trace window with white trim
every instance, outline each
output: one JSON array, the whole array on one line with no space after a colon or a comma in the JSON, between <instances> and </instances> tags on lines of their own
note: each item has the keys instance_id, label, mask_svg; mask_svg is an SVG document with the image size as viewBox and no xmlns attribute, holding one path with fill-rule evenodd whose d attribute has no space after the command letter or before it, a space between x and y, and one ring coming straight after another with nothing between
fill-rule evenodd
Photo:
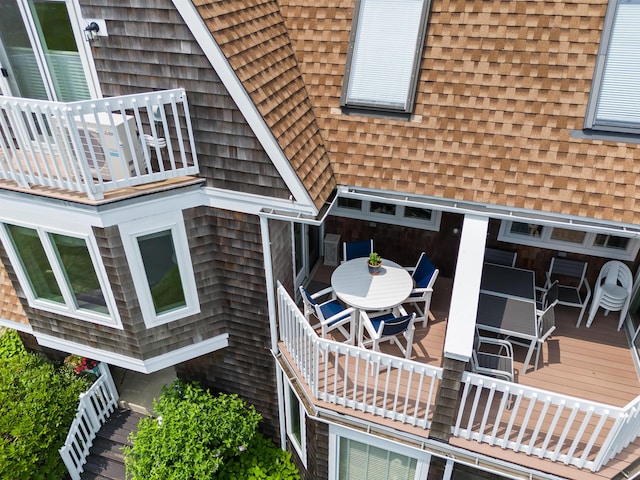
<instances>
[{"instance_id":1,"label":"window with white trim","mask_svg":"<svg viewBox=\"0 0 640 480\"><path fill-rule=\"evenodd\" d=\"M297 452L304 466L307 467L306 442L306 429L305 420L306 416L304 406L291 386L287 381L286 386L285 404L286 406L286 431L291 443Z\"/></svg>"},{"instance_id":2,"label":"window with white trim","mask_svg":"<svg viewBox=\"0 0 640 480\"><path fill-rule=\"evenodd\" d=\"M410 112L413 108L414 99L425 36L429 4L429 0L357 0L355 7L348 52L347 62L341 98L341 106L403 112Z\"/></svg>"},{"instance_id":3,"label":"window with white trim","mask_svg":"<svg viewBox=\"0 0 640 480\"><path fill-rule=\"evenodd\" d=\"M431 456L425 452L419 452L407 447L385 441L377 437L353 430L331 425L330 430L329 480L427 480Z\"/></svg>"},{"instance_id":4,"label":"window with white trim","mask_svg":"<svg viewBox=\"0 0 640 480\"><path fill-rule=\"evenodd\" d=\"M96 245L92 237L58 232L38 227L4 223L0 230L0 234L10 259L29 302L32 307L78 318L99 324L122 328L115 304Z\"/></svg>"},{"instance_id":5,"label":"window with white trim","mask_svg":"<svg viewBox=\"0 0 640 480\"><path fill-rule=\"evenodd\" d=\"M429 230L438 231L440 226L441 212L436 210L431 209L385 202L364 200L346 197L339 197L331 212L333 215L350 218L407 226Z\"/></svg>"},{"instance_id":6,"label":"window with white trim","mask_svg":"<svg viewBox=\"0 0 640 480\"><path fill-rule=\"evenodd\" d=\"M120 225L121 236L145 323L148 328L199 313L200 309L184 222L181 212L155 216Z\"/></svg>"},{"instance_id":7,"label":"window with white trim","mask_svg":"<svg viewBox=\"0 0 640 480\"><path fill-rule=\"evenodd\" d=\"M597 59L585 124L585 129L603 130L624 133L640 133L640 58L637 53L640 42L640 0L610 0Z\"/></svg>"},{"instance_id":8,"label":"window with white trim","mask_svg":"<svg viewBox=\"0 0 640 480\"><path fill-rule=\"evenodd\" d=\"M640 241L636 238L622 236L605 233L591 232L531 223L511 221L502 221L499 232L498 240L512 243L550 248L565 251L621 260L634 260L640 246Z\"/></svg>"}]
</instances>

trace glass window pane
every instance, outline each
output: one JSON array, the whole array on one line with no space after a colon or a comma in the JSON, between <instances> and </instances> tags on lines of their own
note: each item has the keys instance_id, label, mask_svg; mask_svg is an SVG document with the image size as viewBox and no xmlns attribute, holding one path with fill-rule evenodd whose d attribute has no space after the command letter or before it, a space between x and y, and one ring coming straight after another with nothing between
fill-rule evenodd
<instances>
[{"instance_id":1,"label":"glass window pane","mask_svg":"<svg viewBox=\"0 0 640 480\"><path fill-rule=\"evenodd\" d=\"M426 209L414 207L407 206L404 210L404 217L413 219L417 219L421 220L430 221L432 216L432 212L430 209Z\"/></svg>"},{"instance_id":2,"label":"glass window pane","mask_svg":"<svg viewBox=\"0 0 640 480\"><path fill-rule=\"evenodd\" d=\"M41 44L58 99L64 102L89 99L90 96L83 67L73 33L65 2L35 1L31 3L31 10L35 20Z\"/></svg>"},{"instance_id":3,"label":"glass window pane","mask_svg":"<svg viewBox=\"0 0 640 480\"><path fill-rule=\"evenodd\" d=\"M289 388L289 398L290 420L291 424L290 426L291 434L295 439L297 441L298 445L302 445L301 428L300 404L297 397L291 388Z\"/></svg>"},{"instance_id":4,"label":"glass window pane","mask_svg":"<svg viewBox=\"0 0 640 480\"><path fill-rule=\"evenodd\" d=\"M97 313L109 315L104 295L92 262L86 243L84 239L57 234L48 234L55 248L61 266L72 294L75 298L77 309L88 310Z\"/></svg>"},{"instance_id":5,"label":"glass window pane","mask_svg":"<svg viewBox=\"0 0 640 480\"><path fill-rule=\"evenodd\" d=\"M587 233L580 231L574 230L555 227L551 233L551 239L556 240L573 243L582 244Z\"/></svg>"},{"instance_id":6,"label":"glass window pane","mask_svg":"<svg viewBox=\"0 0 640 480\"><path fill-rule=\"evenodd\" d=\"M36 230L29 228L12 225L7 225L7 229L15 250L20 260L22 268L29 282L32 291L35 297L39 299L43 299L59 303L64 304L64 300L41 242Z\"/></svg>"},{"instance_id":7,"label":"glass window pane","mask_svg":"<svg viewBox=\"0 0 640 480\"><path fill-rule=\"evenodd\" d=\"M390 204L378 202L371 202L370 209L370 213L375 213L387 215L395 215L396 210L396 206L394 204Z\"/></svg>"},{"instance_id":8,"label":"glass window pane","mask_svg":"<svg viewBox=\"0 0 640 480\"><path fill-rule=\"evenodd\" d=\"M9 70L11 74L8 79L12 83L11 87L18 90L12 93L16 96L45 100L49 99L44 83L21 15L15 0L0 0L0 41L5 48L6 59L9 63Z\"/></svg>"},{"instance_id":9,"label":"glass window pane","mask_svg":"<svg viewBox=\"0 0 640 480\"><path fill-rule=\"evenodd\" d=\"M151 234L138 237L137 239L141 254L146 276L154 306L157 315L187 306L175 251L171 230Z\"/></svg>"},{"instance_id":10,"label":"glass window pane","mask_svg":"<svg viewBox=\"0 0 640 480\"><path fill-rule=\"evenodd\" d=\"M337 203L338 207L356 210L362 210L362 201L357 199L348 198L340 197Z\"/></svg>"},{"instance_id":11,"label":"glass window pane","mask_svg":"<svg viewBox=\"0 0 640 480\"><path fill-rule=\"evenodd\" d=\"M543 229L542 225L524 223L522 222L513 222L510 229L510 233L519 235L535 237L540 237L542 233Z\"/></svg>"},{"instance_id":12,"label":"glass window pane","mask_svg":"<svg viewBox=\"0 0 640 480\"><path fill-rule=\"evenodd\" d=\"M594 246L615 249L622 250L626 250L627 247L630 240L629 238L610 235L604 234L597 234L594 242Z\"/></svg>"},{"instance_id":13,"label":"glass window pane","mask_svg":"<svg viewBox=\"0 0 640 480\"><path fill-rule=\"evenodd\" d=\"M339 480L414 480L416 475L417 461L416 459L381 448L369 445L347 438L340 438L340 453Z\"/></svg>"}]
</instances>

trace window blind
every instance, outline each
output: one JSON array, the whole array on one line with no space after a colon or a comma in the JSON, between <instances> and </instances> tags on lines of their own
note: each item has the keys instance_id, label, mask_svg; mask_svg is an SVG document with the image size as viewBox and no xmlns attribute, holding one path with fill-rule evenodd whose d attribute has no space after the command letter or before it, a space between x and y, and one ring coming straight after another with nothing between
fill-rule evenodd
<instances>
[{"instance_id":1,"label":"window blind","mask_svg":"<svg viewBox=\"0 0 640 480\"><path fill-rule=\"evenodd\" d=\"M407 110L415 87L414 68L421 50L423 36L421 30L424 0L361 0L347 82L346 104L378 106L385 106L397 109Z\"/></svg>"},{"instance_id":2,"label":"window blind","mask_svg":"<svg viewBox=\"0 0 640 480\"><path fill-rule=\"evenodd\" d=\"M621 0L618 4L613 24L604 66L595 118L595 124L640 125L640 57L637 52L640 44L640 0Z\"/></svg>"}]
</instances>

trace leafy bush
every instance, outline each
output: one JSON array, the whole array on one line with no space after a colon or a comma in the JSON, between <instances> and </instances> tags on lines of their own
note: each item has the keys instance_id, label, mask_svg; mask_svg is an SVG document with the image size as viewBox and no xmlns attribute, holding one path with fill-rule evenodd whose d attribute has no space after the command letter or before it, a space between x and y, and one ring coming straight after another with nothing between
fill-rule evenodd
<instances>
[{"instance_id":1,"label":"leafy bush","mask_svg":"<svg viewBox=\"0 0 640 480\"><path fill-rule=\"evenodd\" d=\"M215 474L225 461L238 455L249 445L255 434L261 417L254 407L247 404L236 395L222 394L214 397L195 383L184 383L178 380L172 384L163 388L159 401L153 403L157 418L148 417L141 420L131 438L133 447L125 447L124 454L127 478L133 480L203 480L217 478Z\"/></svg>"},{"instance_id":2,"label":"leafy bush","mask_svg":"<svg viewBox=\"0 0 640 480\"><path fill-rule=\"evenodd\" d=\"M0 478L18 480L61 479L65 477L66 470L57 450L63 445L66 435L76 413L79 394L87 388L89 383L65 368L57 369L42 357L26 352L16 331L8 330L0 339Z\"/></svg>"},{"instance_id":3,"label":"leafy bush","mask_svg":"<svg viewBox=\"0 0 640 480\"><path fill-rule=\"evenodd\" d=\"M298 470L291 460L290 453L282 450L270 440L257 433L252 442L244 452L224 463L220 469L216 478L220 480L256 480L260 479L271 480L299 480L300 476Z\"/></svg>"}]
</instances>

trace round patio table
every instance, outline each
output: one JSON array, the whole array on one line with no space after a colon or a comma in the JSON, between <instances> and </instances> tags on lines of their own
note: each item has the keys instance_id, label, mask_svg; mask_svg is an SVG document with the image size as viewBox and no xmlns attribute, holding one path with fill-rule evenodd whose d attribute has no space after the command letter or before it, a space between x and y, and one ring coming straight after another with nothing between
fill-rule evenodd
<instances>
[{"instance_id":1,"label":"round patio table","mask_svg":"<svg viewBox=\"0 0 640 480\"><path fill-rule=\"evenodd\" d=\"M348 305L361 310L382 310L394 307L404 302L409 296L413 287L413 281L408 271L398 264L384 258L379 275L371 275L367 268L368 257L362 257L345 262L338 266L333 273L331 279L331 285L337 297Z\"/></svg>"}]
</instances>

